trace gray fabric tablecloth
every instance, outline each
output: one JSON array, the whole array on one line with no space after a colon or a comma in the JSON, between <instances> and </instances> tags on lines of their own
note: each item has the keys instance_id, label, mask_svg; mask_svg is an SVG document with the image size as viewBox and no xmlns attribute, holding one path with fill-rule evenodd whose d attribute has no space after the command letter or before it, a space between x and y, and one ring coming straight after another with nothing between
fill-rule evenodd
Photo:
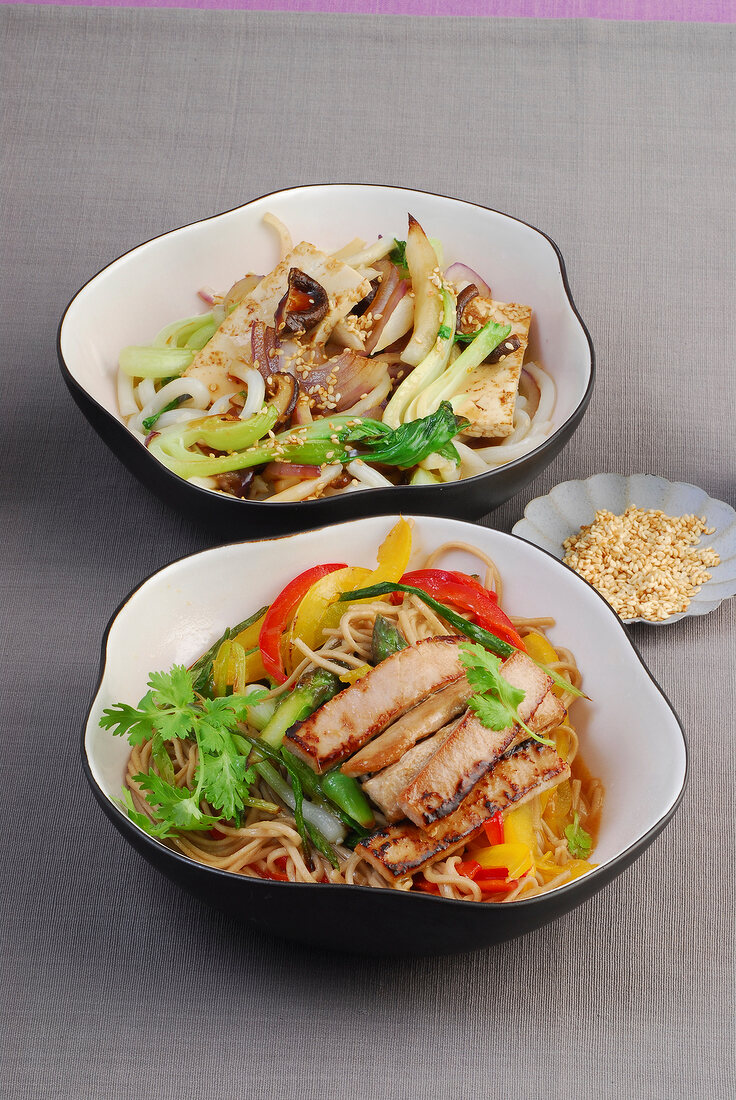
<instances>
[{"instance_id":1,"label":"gray fabric tablecloth","mask_svg":"<svg viewBox=\"0 0 736 1100\"><path fill-rule=\"evenodd\" d=\"M487 520L508 531L528 500L562 480L603 470L650 471L690 482L733 502L734 307L733 194L727 176L734 166L733 28L694 25L458 20L8 7L1 12L4 31L2 295L2 483L4 506L3 848L6 859L7 1096L15 1098L346 1097L727 1097L733 1008L733 606L669 627L634 629L635 642L684 721L691 748L691 785L675 821L637 864L585 907L535 935L474 956L391 963L320 954L258 936L187 898L139 859L103 817L84 781L79 758L79 729L96 679L100 638L111 611L142 576L174 558L214 543L214 534L161 507L116 461L73 406L55 364L55 326L72 292L106 262L143 239L283 186L324 180L392 182L470 198L544 227L564 250L573 292L598 350L599 376L590 411L571 443L543 477Z\"/></svg>"}]
</instances>

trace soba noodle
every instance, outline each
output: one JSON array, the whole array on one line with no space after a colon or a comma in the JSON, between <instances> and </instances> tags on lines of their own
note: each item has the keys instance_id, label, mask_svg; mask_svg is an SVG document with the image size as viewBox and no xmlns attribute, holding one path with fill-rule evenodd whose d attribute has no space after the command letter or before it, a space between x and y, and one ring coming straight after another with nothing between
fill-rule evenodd
<instances>
[{"instance_id":1,"label":"soba noodle","mask_svg":"<svg viewBox=\"0 0 736 1100\"><path fill-rule=\"evenodd\" d=\"M319 852L313 852L314 870L307 869L291 810L283 807L276 817L257 809L250 809L240 826L218 823L215 836L199 832L175 836L168 841L177 851L202 864L252 877L267 877L283 867L289 882L319 882L411 890L411 877L390 885L368 862L342 844L333 846L340 862L337 871ZM308 668L318 666L343 675L347 667L359 667L370 660L373 626L378 613L394 622L410 644L423 638L456 633L417 597L409 595L397 606L384 599L350 605L335 628L326 630L325 642L316 652L298 644L304 656L285 682L262 698L276 698L286 693ZM570 880L573 862L563 830L552 828L546 808L554 805L557 789L548 794L537 795L530 804L540 860L502 900L512 901L546 892ZM580 764L578 735L568 718L553 734L568 745L565 756L572 769L570 784L571 806L583 828L595 835L603 799L603 786ZM437 886L441 897L458 900L486 901L478 885L456 869L473 844L423 869L424 878ZM151 740L131 751L126 770L126 783L137 809L152 817L150 805L133 777L155 768ZM198 751L194 742L178 740L166 743L178 787L193 788ZM486 568L486 585L501 596L501 577L493 560L477 548L462 542L448 542L433 551L425 560L424 567L433 567L449 550L462 550L478 558ZM572 652L555 646L558 659L551 667L578 688L582 679ZM545 638L545 629L555 624L551 618L510 618L523 639L535 633ZM273 791L261 779L250 791L256 797L274 801ZM566 710L576 697L564 692L560 698ZM210 814L211 808L203 801L203 809Z\"/></svg>"}]
</instances>

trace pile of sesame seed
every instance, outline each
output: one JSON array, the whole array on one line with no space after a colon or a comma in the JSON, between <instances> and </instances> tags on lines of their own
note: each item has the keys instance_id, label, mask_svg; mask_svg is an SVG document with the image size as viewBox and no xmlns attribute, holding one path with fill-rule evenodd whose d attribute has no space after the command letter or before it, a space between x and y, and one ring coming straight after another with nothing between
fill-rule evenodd
<instances>
[{"instance_id":1,"label":"pile of sesame seed","mask_svg":"<svg viewBox=\"0 0 736 1100\"><path fill-rule=\"evenodd\" d=\"M710 577L707 568L720 564L719 555L713 549L696 546L702 534L712 534L715 528L708 528L704 518L693 515L670 517L660 510L644 510L630 505L621 516L605 510L597 511L593 522L563 542L565 553L563 561L597 589L623 619L641 618L657 622L686 610L692 598Z\"/></svg>"}]
</instances>

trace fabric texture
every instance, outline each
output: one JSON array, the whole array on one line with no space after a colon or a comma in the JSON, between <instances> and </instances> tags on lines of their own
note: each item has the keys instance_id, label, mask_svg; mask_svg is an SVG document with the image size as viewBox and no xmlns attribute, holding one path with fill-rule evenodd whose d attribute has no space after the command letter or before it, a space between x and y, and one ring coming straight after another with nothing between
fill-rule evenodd
<instances>
[{"instance_id":1,"label":"fabric texture","mask_svg":"<svg viewBox=\"0 0 736 1100\"><path fill-rule=\"evenodd\" d=\"M505 210L546 230L563 249L572 291L598 351L598 379L590 409L572 441L542 477L485 521L508 531L528 501L560 481L601 471L652 472L701 485L710 495L734 502L734 271L734 208L727 178L734 165L733 31L716 26L194 12L18 6L3 9L2 458L4 511L3 770L8 1041L4 1095L13 1100L205 1096L273 1098L483 1096L727 1098L732 1069L734 879L732 873L734 741L733 602L704 618L632 631L632 638L683 721L690 745L690 786L674 822L635 865L584 907L533 935L472 956L389 962L317 953L257 935L196 903L143 862L103 817L82 776L79 733L97 677L100 638L110 615L132 587L163 563L226 538L164 508L129 475L73 406L55 362L56 325L70 297L99 267L144 239L275 189L311 181L389 182L451 194Z\"/></svg>"},{"instance_id":2,"label":"fabric texture","mask_svg":"<svg viewBox=\"0 0 736 1100\"><path fill-rule=\"evenodd\" d=\"M86 7L134 7L221 10L226 9L314 13L318 12L354 14L436 16L498 16L555 19L568 18L582 18L736 23L736 8L733 0L475 0L471 3L467 0L81 0ZM77 6L80 0L41 0L48 4Z\"/></svg>"}]
</instances>

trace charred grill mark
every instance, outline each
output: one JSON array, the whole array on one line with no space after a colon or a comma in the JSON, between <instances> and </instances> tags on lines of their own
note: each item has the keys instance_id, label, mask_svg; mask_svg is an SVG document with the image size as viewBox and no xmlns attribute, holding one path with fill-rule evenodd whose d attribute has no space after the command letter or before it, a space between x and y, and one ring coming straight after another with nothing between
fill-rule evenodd
<instances>
[{"instance_id":1,"label":"charred grill mark","mask_svg":"<svg viewBox=\"0 0 736 1100\"><path fill-rule=\"evenodd\" d=\"M421 815L425 826L430 826L438 820L446 817L459 808L461 803L480 779L499 762L505 750L511 743L514 734L511 734L506 743L498 754L489 760L479 762L458 780L455 790L452 795L445 799L439 801L436 792L424 792L419 799L427 809Z\"/></svg>"},{"instance_id":2,"label":"charred grill mark","mask_svg":"<svg viewBox=\"0 0 736 1100\"><path fill-rule=\"evenodd\" d=\"M501 774L489 773L483 781L484 789L471 799L472 804L457 811L458 822L448 817L428 831L408 822L383 828L357 846L355 850L361 854L390 881L397 881L417 871L471 840L482 830L483 823L496 812L504 811L521 800L533 795L538 788L546 788L570 774L569 766L549 747L528 739L513 746L495 766L502 768ZM527 780L517 781L507 768L519 755L531 765ZM493 790L494 777L499 782Z\"/></svg>"}]
</instances>

